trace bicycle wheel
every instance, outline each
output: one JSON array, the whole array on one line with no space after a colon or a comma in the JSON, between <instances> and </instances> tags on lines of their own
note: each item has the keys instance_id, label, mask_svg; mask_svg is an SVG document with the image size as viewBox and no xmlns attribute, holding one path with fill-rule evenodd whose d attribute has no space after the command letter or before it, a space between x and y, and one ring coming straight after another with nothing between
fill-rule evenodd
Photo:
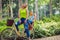
<instances>
[{"instance_id":1,"label":"bicycle wheel","mask_svg":"<svg viewBox=\"0 0 60 40\"><path fill-rule=\"evenodd\" d=\"M1 39L6 40L4 39L11 38L15 39L17 36L15 31L10 28L8 28L4 29L1 33Z\"/></svg>"}]
</instances>

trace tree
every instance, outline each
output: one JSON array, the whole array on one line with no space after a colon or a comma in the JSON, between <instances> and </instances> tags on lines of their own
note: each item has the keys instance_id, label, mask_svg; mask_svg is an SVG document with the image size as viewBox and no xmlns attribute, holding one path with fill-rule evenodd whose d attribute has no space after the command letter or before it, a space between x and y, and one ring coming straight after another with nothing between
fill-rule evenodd
<instances>
[{"instance_id":1,"label":"tree","mask_svg":"<svg viewBox=\"0 0 60 40\"><path fill-rule=\"evenodd\" d=\"M49 4L50 8L50 18L52 14L52 0L50 0Z\"/></svg>"},{"instance_id":2,"label":"tree","mask_svg":"<svg viewBox=\"0 0 60 40\"><path fill-rule=\"evenodd\" d=\"M35 12L37 15L37 20L39 20L39 16L38 9L38 0L35 0Z\"/></svg>"},{"instance_id":3,"label":"tree","mask_svg":"<svg viewBox=\"0 0 60 40\"><path fill-rule=\"evenodd\" d=\"M41 20L44 15L46 18L46 13L47 9L48 9L46 5L48 5L50 1L51 0L38 0L38 4L39 12L39 17Z\"/></svg>"},{"instance_id":4,"label":"tree","mask_svg":"<svg viewBox=\"0 0 60 40\"><path fill-rule=\"evenodd\" d=\"M0 0L0 21L2 18L2 0Z\"/></svg>"},{"instance_id":5,"label":"tree","mask_svg":"<svg viewBox=\"0 0 60 40\"><path fill-rule=\"evenodd\" d=\"M59 10L60 13L60 0L53 0L52 2L53 8L57 8L55 9Z\"/></svg>"},{"instance_id":6,"label":"tree","mask_svg":"<svg viewBox=\"0 0 60 40\"><path fill-rule=\"evenodd\" d=\"M27 0L24 2L28 5L28 0ZM27 5L27 13L29 13L28 7Z\"/></svg>"},{"instance_id":7,"label":"tree","mask_svg":"<svg viewBox=\"0 0 60 40\"><path fill-rule=\"evenodd\" d=\"M22 0L18 0L19 5L19 9L20 8L22 4Z\"/></svg>"},{"instance_id":8,"label":"tree","mask_svg":"<svg viewBox=\"0 0 60 40\"><path fill-rule=\"evenodd\" d=\"M9 12L8 8L9 10L8 3L9 3L8 0L2 0L2 18L7 18L8 16L8 10Z\"/></svg>"},{"instance_id":9,"label":"tree","mask_svg":"<svg viewBox=\"0 0 60 40\"><path fill-rule=\"evenodd\" d=\"M48 4L50 0L38 0L38 6L40 7L42 5L47 5Z\"/></svg>"},{"instance_id":10,"label":"tree","mask_svg":"<svg viewBox=\"0 0 60 40\"><path fill-rule=\"evenodd\" d=\"M12 8L13 4L13 0L9 0L9 5L11 13L11 18L13 18L13 9Z\"/></svg>"}]
</instances>

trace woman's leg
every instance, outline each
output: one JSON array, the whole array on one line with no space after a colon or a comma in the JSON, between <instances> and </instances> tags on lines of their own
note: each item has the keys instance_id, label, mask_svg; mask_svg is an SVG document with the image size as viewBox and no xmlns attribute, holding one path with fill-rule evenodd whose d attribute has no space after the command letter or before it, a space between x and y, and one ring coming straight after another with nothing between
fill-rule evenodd
<instances>
[{"instance_id":1,"label":"woman's leg","mask_svg":"<svg viewBox=\"0 0 60 40\"><path fill-rule=\"evenodd\" d=\"M17 30L17 32L16 32L19 37L20 35L19 28L18 27L21 23L19 21L15 23L15 26Z\"/></svg>"},{"instance_id":2,"label":"woman's leg","mask_svg":"<svg viewBox=\"0 0 60 40\"><path fill-rule=\"evenodd\" d=\"M17 31L19 31L18 27L21 23L19 21L15 23L15 24Z\"/></svg>"}]
</instances>

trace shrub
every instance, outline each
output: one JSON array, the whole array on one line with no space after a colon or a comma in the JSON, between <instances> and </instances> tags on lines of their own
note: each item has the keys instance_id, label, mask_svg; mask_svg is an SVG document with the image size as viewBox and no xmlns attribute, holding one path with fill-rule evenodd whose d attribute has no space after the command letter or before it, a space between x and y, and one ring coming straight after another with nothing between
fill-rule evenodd
<instances>
[{"instance_id":1,"label":"shrub","mask_svg":"<svg viewBox=\"0 0 60 40\"><path fill-rule=\"evenodd\" d=\"M34 26L35 31L34 32L34 38L36 38L47 37L56 35L60 34L60 22L50 22L46 24L44 23L40 24L42 23L40 23L41 21L37 23L35 20L36 24ZM45 25L46 25L46 26L45 27Z\"/></svg>"},{"instance_id":2,"label":"shrub","mask_svg":"<svg viewBox=\"0 0 60 40\"><path fill-rule=\"evenodd\" d=\"M50 17L43 17L42 20L44 22L49 22L53 21L58 22L60 21L60 15L53 15L49 18Z\"/></svg>"}]
</instances>

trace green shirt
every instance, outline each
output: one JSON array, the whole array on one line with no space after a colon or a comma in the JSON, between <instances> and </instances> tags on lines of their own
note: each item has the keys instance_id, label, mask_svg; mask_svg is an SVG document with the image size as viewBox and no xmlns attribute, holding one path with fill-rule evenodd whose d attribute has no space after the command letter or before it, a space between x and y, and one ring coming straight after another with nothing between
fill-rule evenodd
<instances>
[{"instance_id":1,"label":"green shirt","mask_svg":"<svg viewBox=\"0 0 60 40\"><path fill-rule=\"evenodd\" d=\"M19 10L20 14L20 18L26 18L26 14L27 15L26 9L22 9L22 8Z\"/></svg>"}]
</instances>

